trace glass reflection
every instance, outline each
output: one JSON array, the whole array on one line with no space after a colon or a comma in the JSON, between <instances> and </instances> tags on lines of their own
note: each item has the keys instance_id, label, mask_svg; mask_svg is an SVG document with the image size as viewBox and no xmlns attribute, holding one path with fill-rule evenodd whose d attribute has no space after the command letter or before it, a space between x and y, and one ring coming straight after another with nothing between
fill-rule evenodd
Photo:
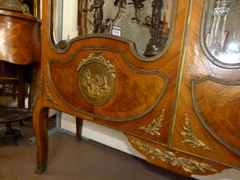
<instances>
[{"instance_id":1,"label":"glass reflection","mask_svg":"<svg viewBox=\"0 0 240 180\"><path fill-rule=\"evenodd\" d=\"M120 36L135 42L136 46L137 52L144 57L151 57L156 55L163 51L166 47L166 44L169 39L170 33L170 29L172 28L173 18L173 7L175 2L172 0L116 0L112 1L108 0L72 0L70 4L68 0L53 0L53 14L52 18L54 18L53 23L53 34L55 42L59 48L64 48L66 43L75 37L88 34L102 33L116 36ZM68 34L64 33L65 30ZM60 17L62 21L59 21Z\"/></svg>"},{"instance_id":2,"label":"glass reflection","mask_svg":"<svg viewBox=\"0 0 240 180\"><path fill-rule=\"evenodd\" d=\"M81 11L87 13L83 15L87 20L87 34L96 33L107 33L115 35L120 35L135 42L137 46L138 52L144 56L153 56L159 53L163 49L168 38L170 17L171 17L169 10L171 9L172 3L167 0L135 0L129 1L123 0L107 1L99 0L95 0L92 2L88 1L88 9L83 9Z\"/></svg>"},{"instance_id":3,"label":"glass reflection","mask_svg":"<svg viewBox=\"0 0 240 180\"><path fill-rule=\"evenodd\" d=\"M240 30L239 32L240 24L240 0L216 0L214 1L209 1L209 7L207 17L207 23L205 28L205 32L206 36L205 38L207 47L210 53L219 61L228 64L233 64L240 63Z\"/></svg>"}]
</instances>

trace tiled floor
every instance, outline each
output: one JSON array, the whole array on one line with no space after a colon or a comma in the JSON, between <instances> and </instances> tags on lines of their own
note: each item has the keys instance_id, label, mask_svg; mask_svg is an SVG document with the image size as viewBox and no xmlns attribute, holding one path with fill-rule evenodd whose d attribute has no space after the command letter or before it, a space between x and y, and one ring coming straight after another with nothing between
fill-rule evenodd
<instances>
[{"instance_id":1,"label":"tiled floor","mask_svg":"<svg viewBox=\"0 0 240 180\"><path fill-rule=\"evenodd\" d=\"M0 180L67 180L69 179L74 180L141 180L177 180L192 179L190 178L186 178L148 163L143 160L103 145L90 140L84 140L77 142L73 136L68 135L61 133L53 134L55 135L49 137L49 151L48 166L46 172L40 175L34 173L36 165L36 145L31 145L29 142L29 138L33 137L33 131L31 121L24 121L25 127L20 127L18 123L14 123L13 126L20 129L24 134L25 138L18 140L18 146L15 146L10 143L6 144L0 144ZM53 125L55 121L53 118L49 120L49 126ZM0 130L4 129L4 125L0 125Z\"/></svg>"}]
</instances>

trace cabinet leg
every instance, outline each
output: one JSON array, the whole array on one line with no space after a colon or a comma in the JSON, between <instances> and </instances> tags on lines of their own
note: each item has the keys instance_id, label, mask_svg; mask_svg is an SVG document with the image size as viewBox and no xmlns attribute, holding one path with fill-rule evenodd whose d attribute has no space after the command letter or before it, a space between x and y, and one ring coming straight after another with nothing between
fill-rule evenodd
<instances>
[{"instance_id":1,"label":"cabinet leg","mask_svg":"<svg viewBox=\"0 0 240 180\"><path fill-rule=\"evenodd\" d=\"M40 174L44 172L46 170L47 164L37 164L37 167L35 171L36 174Z\"/></svg>"},{"instance_id":2,"label":"cabinet leg","mask_svg":"<svg viewBox=\"0 0 240 180\"><path fill-rule=\"evenodd\" d=\"M36 173L40 174L46 170L48 153L48 141L47 128L48 110L50 109L46 108L44 108L39 111L35 110L32 117L34 131L36 139L37 149L37 167L35 171L35 173Z\"/></svg>"},{"instance_id":3,"label":"cabinet leg","mask_svg":"<svg viewBox=\"0 0 240 180\"><path fill-rule=\"evenodd\" d=\"M76 137L77 141L80 141L81 139L82 131L83 119L81 118L76 117Z\"/></svg>"}]
</instances>

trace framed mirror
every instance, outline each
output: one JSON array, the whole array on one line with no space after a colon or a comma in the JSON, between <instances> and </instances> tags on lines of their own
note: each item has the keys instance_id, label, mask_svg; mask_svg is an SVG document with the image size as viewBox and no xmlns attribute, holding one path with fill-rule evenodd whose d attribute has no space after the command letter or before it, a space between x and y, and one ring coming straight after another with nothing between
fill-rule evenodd
<instances>
[{"instance_id":1,"label":"framed mirror","mask_svg":"<svg viewBox=\"0 0 240 180\"><path fill-rule=\"evenodd\" d=\"M71 0L71 2L64 0L52 0L51 7L52 5L52 20L51 24L52 40L53 44L58 50L62 51L77 37L81 37L87 35L97 36L101 34L115 38L134 42L134 50L141 60L151 61L155 60L164 54L167 50L172 40L174 28L177 5L177 0Z\"/></svg>"},{"instance_id":2,"label":"framed mirror","mask_svg":"<svg viewBox=\"0 0 240 180\"><path fill-rule=\"evenodd\" d=\"M201 31L201 43L203 50L207 56L210 61L216 65L223 68L240 68L240 30L239 32L240 24L240 1L236 0L217 0L209 1L205 0Z\"/></svg>"}]
</instances>

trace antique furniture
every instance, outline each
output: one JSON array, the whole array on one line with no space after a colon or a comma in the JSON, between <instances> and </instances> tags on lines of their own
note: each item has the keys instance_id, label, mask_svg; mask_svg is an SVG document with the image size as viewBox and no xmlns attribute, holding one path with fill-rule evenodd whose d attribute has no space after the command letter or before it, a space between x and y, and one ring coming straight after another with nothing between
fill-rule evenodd
<instances>
[{"instance_id":1,"label":"antique furniture","mask_svg":"<svg viewBox=\"0 0 240 180\"><path fill-rule=\"evenodd\" d=\"M76 23L78 34L74 37L68 34L64 37L59 35L63 29L58 29L62 22L62 14L58 13L60 0L45 0L42 7L42 52L41 63L37 71L38 76L35 91L33 118L33 123L37 144L37 165L36 172L41 173L46 170L48 153L47 116L49 108L55 109L76 116L77 136L81 136L81 118L124 132L135 149L144 155L149 162L186 176L215 174L230 168L240 169L240 146L239 135L240 129L239 108L240 102L239 95L240 77L239 38L238 23L233 23L239 20L239 3L234 1L219 0L213 1L202 0L136 1L117 0L113 2L100 0L89 1L81 0L77 1L76 16L67 15Z\"/></svg>"},{"instance_id":2,"label":"antique furniture","mask_svg":"<svg viewBox=\"0 0 240 180\"><path fill-rule=\"evenodd\" d=\"M10 141L12 141L14 145L18 145L17 140L21 137L23 137L22 133L19 129L15 129L11 127L11 123L17 122L30 117L32 114L30 110L26 108L10 107L6 107L0 106L0 122L1 124L5 124L5 129L0 131L0 141L6 143Z\"/></svg>"},{"instance_id":3,"label":"antique furniture","mask_svg":"<svg viewBox=\"0 0 240 180\"><path fill-rule=\"evenodd\" d=\"M8 1L1 1L0 5L0 9L5 9L0 11L0 61L1 69L0 80L0 84L12 84L18 87L18 107L24 107L25 95L25 83L33 83L34 79L34 74L33 63L40 61L40 21L35 17L29 14L30 12L26 11L23 7L16 8L13 4L15 1L12 2ZM26 8L26 4L24 4L25 9Z\"/></svg>"}]
</instances>

